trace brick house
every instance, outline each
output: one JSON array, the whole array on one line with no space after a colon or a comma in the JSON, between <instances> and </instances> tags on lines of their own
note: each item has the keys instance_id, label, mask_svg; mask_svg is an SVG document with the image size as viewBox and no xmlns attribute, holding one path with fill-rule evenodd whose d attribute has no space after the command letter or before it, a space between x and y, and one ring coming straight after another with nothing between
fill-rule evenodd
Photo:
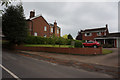
<instances>
[{"instance_id":1,"label":"brick house","mask_svg":"<svg viewBox=\"0 0 120 80\"><path fill-rule=\"evenodd\" d=\"M57 22L55 20L54 24L48 23L44 18L42 15L39 15L35 16L35 11L30 11L30 17L31 18L27 19L28 27L30 35L37 36L45 37L49 37L54 34L55 36L60 37L61 32L61 28L57 26Z\"/></svg>"},{"instance_id":2,"label":"brick house","mask_svg":"<svg viewBox=\"0 0 120 80\"><path fill-rule=\"evenodd\" d=\"M106 23L106 26L101 28L88 29L82 30L79 32L78 31L78 36L75 38L78 40L85 40L86 42L90 40L95 40L101 43L101 45L111 44L113 48L114 47L118 47L119 42L120 40L119 41L120 33L109 33L108 29L108 25Z\"/></svg>"}]
</instances>

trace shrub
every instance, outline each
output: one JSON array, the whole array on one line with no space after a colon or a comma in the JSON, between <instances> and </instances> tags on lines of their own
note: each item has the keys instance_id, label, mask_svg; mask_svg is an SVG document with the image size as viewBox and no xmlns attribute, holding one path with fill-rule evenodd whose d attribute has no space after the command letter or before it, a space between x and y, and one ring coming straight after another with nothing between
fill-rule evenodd
<instances>
[{"instance_id":1,"label":"shrub","mask_svg":"<svg viewBox=\"0 0 120 80\"><path fill-rule=\"evenodd\" d=\"M71 45L71 41L73 40L69 39L66 39L66 45Z\"/></svg>"},{"instance_id":2,"label":"shrub","mask_svg":"<svg viewBox=\"0 0 120 80\"><path fill-rule=\"evenodd\" d=\"M112 48L114 46L111 44L105 44L104 43L103 48Z\"/></svg>"},{"instance_id":3,"label":"shrub","mask_svg":"<svg viewBox=\"0 0 120 80\"><path fill-rule=\"evenodd\" d=\"M82 48L82 42L81 41L75 40L75 45L73 45L77 48Z\"/></svg>"},{"instance_id":4,"label":"shrub","mask_svg":"<svg viewBox=\"0 0 120 80\"><path fill-rule=\"evenodd\" d=\"M32 36L28 36L25 40L24 43L29 44L45 44L46 42L45 38L41 37Z\"/></svg>"}]
</instances>

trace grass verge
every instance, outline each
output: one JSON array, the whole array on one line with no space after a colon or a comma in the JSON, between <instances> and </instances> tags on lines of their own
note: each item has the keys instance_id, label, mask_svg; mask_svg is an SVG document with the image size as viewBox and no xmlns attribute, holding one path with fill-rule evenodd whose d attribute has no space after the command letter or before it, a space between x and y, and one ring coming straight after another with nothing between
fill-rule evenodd
<instances>
[{"instance_id":1,"label":"grass verge","mask_svg":"<svg viewBox=\"0 0 120 80\"><path fill-rule=\"evenodd\" d=\"M73 48L75 46L67 45L44 45L32 44L26 44L23 46L30 47L57 47L68 48L72 47Z\"/></svg>"},{"instance_id":2,"label":"grass verge","mask_svg":"<svg viewBox=\"0 0 120 80\"><path fill-rule=\"evenodd\" d=\"M103 55L108 54L114 52L112 50L104 49L102 49L102 51Z\"/></svg>"}]
</instances>

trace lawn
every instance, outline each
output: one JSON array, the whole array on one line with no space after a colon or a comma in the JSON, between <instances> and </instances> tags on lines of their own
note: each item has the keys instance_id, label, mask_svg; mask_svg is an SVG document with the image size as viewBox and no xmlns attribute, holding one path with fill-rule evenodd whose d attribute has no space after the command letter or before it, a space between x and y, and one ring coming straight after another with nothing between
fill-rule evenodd
<instances>
[{"instance_id":1,"label":"lawn","mask_svg":"<svg viewBox=\"0 0 120 80\"><path fill-rule=\"evenodd\" d=\"M75 46L67 45L59 45L61 46L57 45L44 45L32 44L26 44L23 46L30 47L57 47L68 48L73 47Z\"/></svg>"},{"instance_id":2,"label":"lawn","mask_svg":"<svg viewBox=\"0 0 120 80\"><path fill-rule=\"evenodd\" d=\"M108 54L114 52L112 50L104 49L102 49L102 53L104 54Z\"/></svg>"}]
</instances>

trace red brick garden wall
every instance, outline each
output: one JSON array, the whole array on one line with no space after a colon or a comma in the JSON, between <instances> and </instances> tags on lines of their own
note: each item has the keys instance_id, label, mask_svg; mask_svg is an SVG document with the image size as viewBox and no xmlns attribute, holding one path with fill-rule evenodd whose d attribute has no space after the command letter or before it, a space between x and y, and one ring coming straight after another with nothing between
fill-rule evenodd
<instances>
[{"instance_id":1,"label":"red brick garden wall","mask_svg":"<svg viewBox=\"0 0 120 80\"><path fill-rule=\"evenodd\" d=\"M34 51L42 51L53 52L60 53L73 54L102 54L102 47L96 48L61 48L47 47L28 47L18 46L14 48L18 49L16 50L21 50Z\"/></svg>"}]
</instances>

